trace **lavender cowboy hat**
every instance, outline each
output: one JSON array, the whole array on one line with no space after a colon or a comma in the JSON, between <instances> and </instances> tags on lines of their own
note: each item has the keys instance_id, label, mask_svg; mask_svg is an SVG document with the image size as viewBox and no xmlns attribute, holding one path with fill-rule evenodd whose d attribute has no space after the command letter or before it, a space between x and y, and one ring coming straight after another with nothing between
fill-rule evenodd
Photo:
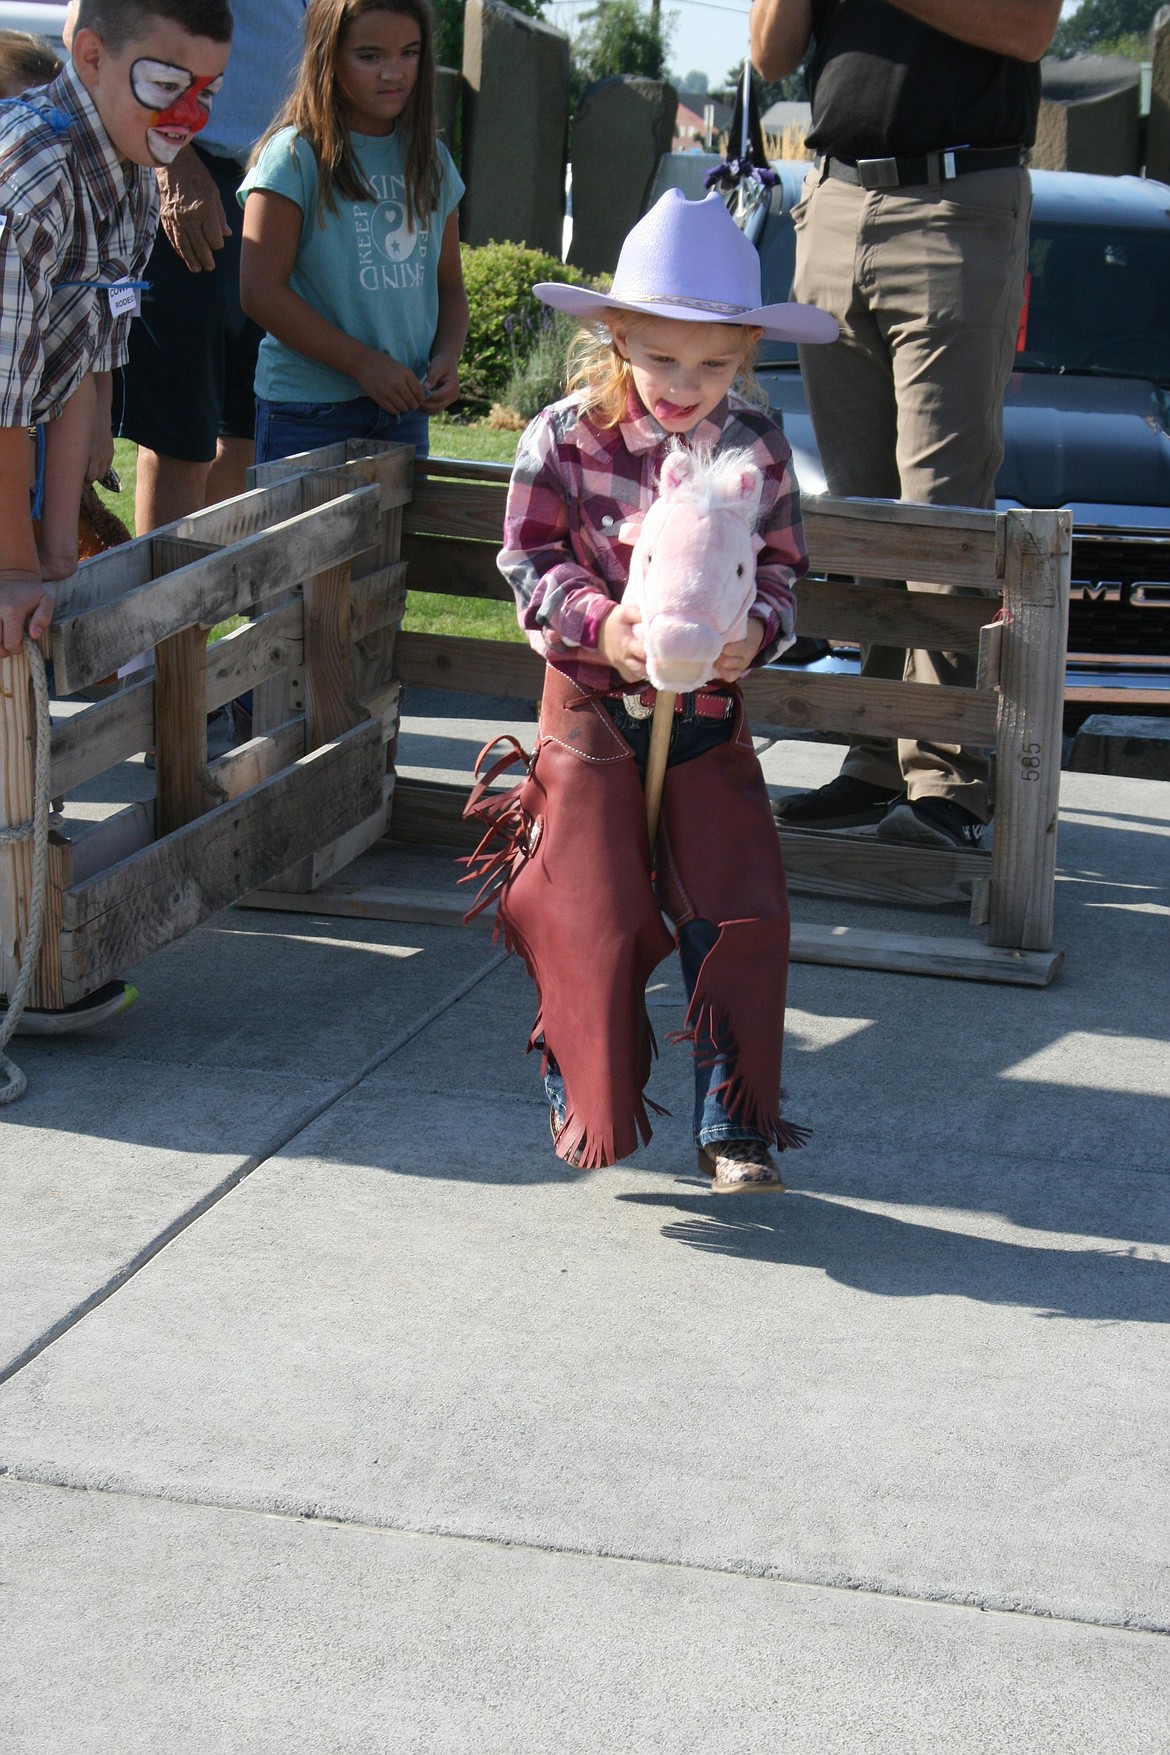
<instances>
[{"instance_id":1,"label":"lavender cowboy hat","mask_svg":"<svg viewBox=\"0 0 1170 1755\"><path fill-rule=\"evenodd\" d=\"M555 309L587 320L600 318L608 307L684 321L713 322L760 327L769 338L806 343L831 342L840 334L835 319L815 307L795 302L761 305L760 263L756 250L732 220L722 199L714 191L701 201L688 201L680 190L668 190L629 233L622 247L610 292L601 293L560 283L538 283L532 290L541 301Z\"/></svg>"}]
</instances>

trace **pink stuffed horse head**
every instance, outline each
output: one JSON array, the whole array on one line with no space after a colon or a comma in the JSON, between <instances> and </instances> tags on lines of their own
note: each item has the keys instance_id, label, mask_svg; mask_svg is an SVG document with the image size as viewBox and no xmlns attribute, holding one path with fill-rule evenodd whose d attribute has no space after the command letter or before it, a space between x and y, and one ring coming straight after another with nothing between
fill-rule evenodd
<instances>
[{"instance_id":1,"label":"pink stuffed horse head","mask_svg":"<svg viewBox=\"0 0 1170 1755\"><path fill-rule=\"evenodd\" d=\"M756 596L755 560L764 540L753 531L762 493L762 474L745 450L722 453L692 452L680 445L668 451L660 477L659 495L646 514L635 544L623 601L639 607L648 676L656 689L690 693L710 680L715 662L725 645L746 636L748 611Z\"/></svg>"}]
</instances>

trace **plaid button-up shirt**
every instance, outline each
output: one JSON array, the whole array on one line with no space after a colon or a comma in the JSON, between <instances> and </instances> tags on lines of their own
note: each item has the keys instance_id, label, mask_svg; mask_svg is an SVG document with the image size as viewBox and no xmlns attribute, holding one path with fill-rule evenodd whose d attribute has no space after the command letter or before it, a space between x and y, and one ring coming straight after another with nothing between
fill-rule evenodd
<instances>
[{"instance_id":1,"label":"plaid button-up shirt","mask_svg":"<svg viewBox=\"0 0 1170 1755\"><path fill-rule=\"evenodd\" d=\"M114 317L107 287L139 276L153 243L158 215L156 180L150 168L122 165L85 88L69 64L51 85L0 104L0 427L20 427L54 417L88 370L105 371L124 363L130 314Z\"/></svg>"},{"instance_id":2,"label":"plaid button-up shirt","mask_svg":"<svg viewBox=\"0 0 1170 1755\"><path fill-rule=\"evenodd\" d=\"M633 547L619 537L622 523L648 509L656 496L659 471L671 438L631 391L626 417L616 428L602 429L579 410L574 396L546 408L527 428L520 441L508 495L499 568L516 595L519 622L534 648L559 669L587 687L612 688L624 685L595 652L603 619L624 591ZM795 615L792 586L807 570L798 492L791 468L791 451L778 425L768 416L730 396L688 435L691 442L720 450L747 448L765 478L756 529L765 542L757 558L757 595L750 614L764 623L764 640L752 667L765 664L792 644Z\"/></svg>"}]
</instances>

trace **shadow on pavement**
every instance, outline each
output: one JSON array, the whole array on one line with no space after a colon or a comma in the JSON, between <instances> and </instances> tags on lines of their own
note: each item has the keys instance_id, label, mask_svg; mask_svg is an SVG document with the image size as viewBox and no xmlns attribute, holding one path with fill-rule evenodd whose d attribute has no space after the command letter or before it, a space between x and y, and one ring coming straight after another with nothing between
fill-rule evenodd
<instances>
[{"instance_id":1,"label":"shadow on pavement","mask_svg":"<svg viewBox=\"0 0 1170 1755\"><path fill-rule=\"evenodd\" d=\"M1038 1314L1107 1322L1170 1322L1170 1266L1121 1250L1055 1249L974 1237L802 1195L733 1197L741 1203L733 1215L713 1210L708 1197L651 1193L619 1194L618 1200L685 1215L661 1227L664 1239L701 1252L786 1266L820 1268L835 1282L886 1298L963 1297L981 1303L1032 1308Z\"/></svg>"}]
</instances>

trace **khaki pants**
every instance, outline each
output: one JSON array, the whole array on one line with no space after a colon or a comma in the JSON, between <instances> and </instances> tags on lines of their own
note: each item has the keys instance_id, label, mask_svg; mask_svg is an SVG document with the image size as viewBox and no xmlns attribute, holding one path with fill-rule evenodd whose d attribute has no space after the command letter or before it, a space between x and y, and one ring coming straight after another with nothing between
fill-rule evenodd
<instances>
[{"instance_id":1,"label":"khaki pants","mask_svg":"<svg viewBox=\"0 0 1170 1755\"><path fill-rule=\"evenodd\" d=\"M968 173L941 186L873 193L824 176L819 168L811 172L794 216L798 235L794 296L831 312L842 328L839 343L799 349L809 405L830 493L949 505L993 506L995 478L1003 455L1003 398L1012 363L1023 291L1031 197L1027 171L1013 168ZM984 752L939 744L871 739L852 745L842 771L889 789L950 798L986 822L990 812L987 759ZM974 683L974 659L960 654L870 646L862 651L862 675L969 687ZM912 580L910 590L949 592L953 587Z\"/></svg>"}]
</instances>

